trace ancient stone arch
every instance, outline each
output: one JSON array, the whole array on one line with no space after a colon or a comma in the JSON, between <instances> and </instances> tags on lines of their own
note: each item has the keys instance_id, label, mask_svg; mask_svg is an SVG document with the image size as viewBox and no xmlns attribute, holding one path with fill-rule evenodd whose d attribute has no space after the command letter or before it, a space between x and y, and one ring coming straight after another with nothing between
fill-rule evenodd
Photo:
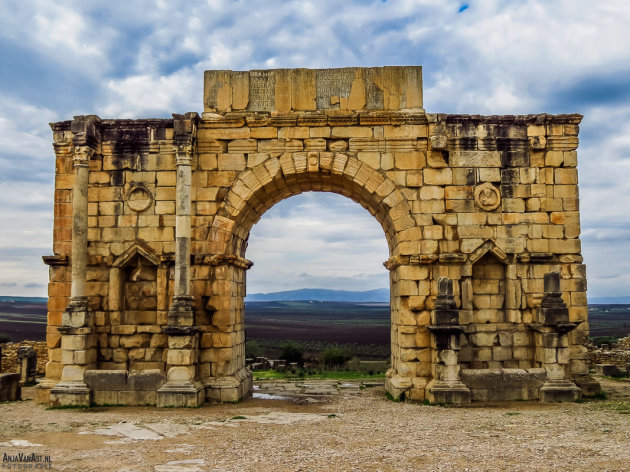
<instances>
[{"instance_id":1,"label":"ancient stone arch","mask_svg":"<svg viewBox=\"0 0 630 472\"><path fill-rule=\"evenodd\" d=\"M244 360L244 301L247 269L253 264L245 258L250 229L265 211L281 200L306 191L338 192L363 205L380 223L388 242L391 297L391 364L385 387L394 397L466 404L472 400L570 400L599 388L588 375L585 345L588 339L585 271L580 253L576 155L579 115L480 116L427 114L423 109L420 67L310 69L205 72L204 113L174 114L172 119L106 120L90 115L52 124L56 161L54 255L43 258L50 267L47 343L51 352L45 379L38 391L39 400L61 405L103 403L195 406L205 401L237 401L250 393L253 381Z\"/></svg>"},{"instance_id":2,"label":"ancient stone arch","mask_svg":"<svg viewBox=\"0 0 630 472\"><path fill-rule=\"evenodd\" d=\"M303 152L285 153L278 157L272 157L242 173L233 184L224 201L220 206L217 214L232 219L235 223L226 249L243 257L247 238L252 227L264 212L283 199L308 191L317 191L338 193L352 199L368 210L382 225L391 252L395 255L397 242L409 238L402 231L415 225L410 206L393 182L368 165L343 152L311 151Z\"/></svg>"}]
</instances>

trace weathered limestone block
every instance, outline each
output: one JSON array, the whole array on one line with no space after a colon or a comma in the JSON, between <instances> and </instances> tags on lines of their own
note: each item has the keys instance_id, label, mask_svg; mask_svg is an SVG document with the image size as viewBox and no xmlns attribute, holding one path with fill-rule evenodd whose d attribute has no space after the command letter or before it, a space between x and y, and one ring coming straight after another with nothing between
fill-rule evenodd
<instances>
[{"instance_id":1,"label":"weathered limestone block","mask_svg":"<svg viewBox=\"0 0 630 472\"><path fill-rule=\"evenodd\" d=\"M92 400L95 405L120 405L119 395L119 391L114 390L110 391L97 391L99 390L93 392Z\"/></svg>"},{"instance_id":2,"label":"weathered limestone block","mask_svg":"<svg viewBox=\"0 0 630 472\"><path fill-rule=\"evenodd\" d=\"M195 351L191 349L183 349L171 350L169 349L167 356L167 363L171 365L190 365L194 363L195 359Z\"/></svg>"},{"instance_id":3,"label":"weathered limestone block","mask_svg":"<svg viewBox=\"0 0 630 472\"><path fill-rule=\"evenodd\" d=\"M464 369L462 372L462 382L466 384L471 390L473 400L480 401L501 401L530 400L539 398L539 389L543 384L546 377L544 369L481 369L477 370L469 369Z\"/></svg>"},{"instance_id":4,"label":"weathered limestone block","mask_svg":"<svg viewBox=\"0 0 630 472\"><path fill-rule=\"evenodd\" d=\"M148 333L141 333L128 336L120 336L120 346L124 348L132 348L147 347L150 345L151 335Z\"/></svg>"},{"instance_id":5,"label":"weathered limestone block","mask_svg":"<svg viewBox=\"0 0 630 472\"><path fill-rule=\"evenodd\" d=\"M126 363L128 359L128 349L120 348L114 348L116 349L112 349L112 360L113 362L122 363Z\"/></svg>"},{"instance_id":6,"label":"weathered limestone block","mask_svg":"<svg viewBox=\"0 0 630 472\"><path fill-rule=\"evenodd\" d=\"M157 391L166 381L164 374L159 369L152 369L139 372L133 372L128 375L128 389L132 391Z\"/></svg>"},{"instance_id":7,"label":"weathered limestone block","mask_svg":"<svg viewBox=\"0 0 630 472\"><path fill-rule=\"evenodd\" d=\"M117 404L124 405L157 405L157 391L136 391L128 390L118 392L118 400Z\"/></svg>"},{"instance_id":8,"label":"weathered limestone block","mask_svg":"<svg viewBox=\"0 0 630 472\"><path fill-rule=\"evenodd\" d=\"M146 350L145 348L133 348L128 350L128 358L130 362L134 361L145 360Z\"/></svg>"},{"instance_id":9,"label":"weathered limestone block","mask_svg":"<svg viewBox=\"0 0 630 472\"><path fill-rule=\"evenodd\" d=\"M94 336L85 334L87 335L71 335L63 336L61 346L62 350L67 350L71 351L84 350L93 347L95 344Z\"/></svg>"},{"instance_id":10,"label":"weathered limestone block","mask_svg":"<svg viewBox=\"0 0 630 472\"><path fill-rule=\"evenodd\" d=\"M128 372L125 370L87 370L84 377L86 384L92 389L96 391L118 391L127 389L127 384Z\"/></svg>"},{"instance_id":11,"label":"weathered limestone block","mask_svg":"<svg viewBox=\"0 0 630 472\"><path fill-rule=\"evenodd\" d=\"M169 349L188 349L192 348L195 342L195 335L188 335L186 336L170 336L168 339L168 345Z\"/></svg>"}]
</instances>

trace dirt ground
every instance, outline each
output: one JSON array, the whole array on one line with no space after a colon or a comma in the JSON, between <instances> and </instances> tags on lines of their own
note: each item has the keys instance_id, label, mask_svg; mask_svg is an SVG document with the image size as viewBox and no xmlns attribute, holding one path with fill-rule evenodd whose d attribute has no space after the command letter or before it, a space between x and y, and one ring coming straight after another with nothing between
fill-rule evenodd
<instances>
[{"instance_id":1,"label":"dirt ground","mask_svg":"<svg viewBox=\"0 0 630 472\"><path fill-rule=\"evenodd\" d=\"M237 404L215 404L196 409L159 409L151 407L104 407L81 410L48 410L30 400L0 404L0 470L133 471L408 471L548 471L630 471L630 381L601 381L609 399L565 404L544 404L528 402L455 408L408 403L395 403L386 399L382 387L363 390L359 395L340 395L322 402L252 398ZM20 453L41 459L39 463L7 462ZM25 388L25 398L33 394Z\"/></svg>"}]
</instances>

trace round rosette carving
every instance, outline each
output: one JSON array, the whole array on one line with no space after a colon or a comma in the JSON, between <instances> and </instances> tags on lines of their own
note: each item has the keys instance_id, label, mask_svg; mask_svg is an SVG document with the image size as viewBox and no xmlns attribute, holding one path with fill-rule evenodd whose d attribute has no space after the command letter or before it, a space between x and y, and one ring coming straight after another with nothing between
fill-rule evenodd
<instances>
[{"instance_id":1,"label":"round rosette carving","mask_svg":"<svg viewBox=\"0 0 630 472\"><path fill-rule=\"evenodd\" d=\"M495 186L487 182L486 183L476 186L474 192L474 197L476 205L480 208L486 211L492 211L499 207L501 200L501 196L499 190Z\"/></svg>"},{"instance_id":2,"label":"round rosette carving","mask_svg":"<svg viewBox=\"0 0 630 472\"><path fill-rule=\"evenodd\" d=\"M129 209L135 212L142 212L146 210L150 207L153 202L153 195L147 188L142 185L133 185L130 189L127 195L127 202Z\"/></svg>"}]
</instances>

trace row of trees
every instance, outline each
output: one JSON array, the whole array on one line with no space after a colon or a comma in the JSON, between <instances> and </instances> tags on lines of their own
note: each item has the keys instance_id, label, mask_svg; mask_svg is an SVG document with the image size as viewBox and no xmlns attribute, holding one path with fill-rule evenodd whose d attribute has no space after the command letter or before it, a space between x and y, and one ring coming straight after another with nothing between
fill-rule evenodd
<instances>
[{"instance_id":1,"label":"row of trees","mask_svg":"<svg viewBox=\"0 0 630 472\"><path fill-rule=\"evenodd\" d=\"M246 354L248 358L257 357L275 357L280 358L285 349L285 345L297 345L302 351L303 357L313 356L320 359L325 352L343 351L352 357L356 357L362 359L378 360L389 359L390 355L390 349L389 345L383 345L348 343L343 344L326 341L300 341L276 339L253 339L246 342Z\"/></svg>"},{"instance_id":2,"label":"row of trees","mask_svg":"<svg viewBox=\"0 0 630 472\"><path fill-rule=\"evenodd\" d=\"M302 367L306 359L311 362L316 361L327 366L334 367L343 365L348 361L354 357L351 351L345 347L337 346L330 346L324 349L314 358L305 359L305 351L304 347L301 343L294 341L285 341L280 347L281 351L280 358L285 360L289 363L296 363ZM252 340L246 342L246 356L252 358L264 356L264 351L257 341Z\"/></svg>"}]
</instances>

